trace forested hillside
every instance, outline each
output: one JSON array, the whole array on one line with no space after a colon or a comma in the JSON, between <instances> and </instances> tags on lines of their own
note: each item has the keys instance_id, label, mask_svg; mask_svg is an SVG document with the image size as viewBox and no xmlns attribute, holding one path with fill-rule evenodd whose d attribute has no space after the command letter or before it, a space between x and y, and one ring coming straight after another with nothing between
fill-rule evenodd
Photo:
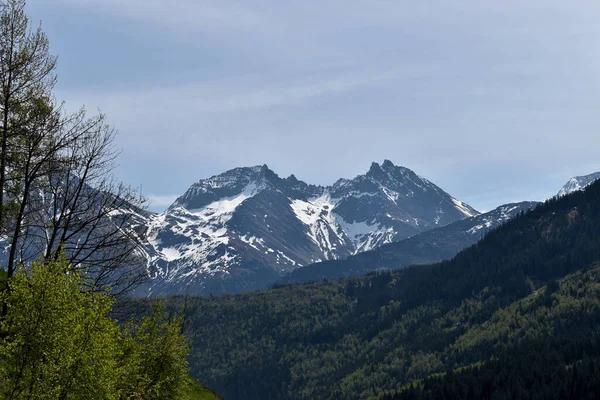
<instances>
[{"instance_id":1,"label":"forested hillside","mask_svg":"<svg viewBox=\"0 0 600 400\"><path fill-rule=\"evenodd\" d=\"M559 282L551 281L539 292L495 313L490 320L471 329L450 347L450 356L467 355L474 363L464 368L454 369L450 368L441 374L435 374L423 380L417 380L399 390L386 392L376 397L386 400L409 399L468 399L491 398L546 399L569 399L592 398L587 395L600 392L600 340L597 327L600 322L600 269L595 268L589 271L573 274ZM493 349L493 358L489 357L489 348ZM488 361L482 362L474 361L479 358Z\"/></svg>"},{"instance_id":2,"label":"forested hillside","mask_svg":"<svg viewBox=\"0 0 600 400\"><path fill-rule=\"evenodd\" d=\"M427 378L423 395L435 399L440 380L431 375L454 371L461 388L480 397L484 388L505 397L522 389L524 398L530 396L536 388L527 383L554 379L558 389L581 381L566 368L576 365L586 371L596 363L594 337L600 325L599 273L600 249L600 182L585 191L549 201L530 212L518 216L451 260L433 265L408 268L402 271L309 285L291 286L265 292L190 299L172 298L171 307L186 308L186 327L195 337L190 362L193 376L202 380L229 399L349 399L376 396L404 396L412 381L414 390L419 389L418 383ZM537 346L556 346L561 362L536 376L526 377L519 383L496 382L490 387L485 379L476 379L478 373L504 367L495 360L500 356L512 363L519 346L531 345L524 352L534 352ZM513 362L525 363L523 369L535 369L534 363L549 360L530 357ZM573 345L591 349L585 357L568 347L568 340L574 340ZM556 338L557 342L545 343L544 337ZM542 357L555 357L551 352Z\"/></svg>"}]
</instances>

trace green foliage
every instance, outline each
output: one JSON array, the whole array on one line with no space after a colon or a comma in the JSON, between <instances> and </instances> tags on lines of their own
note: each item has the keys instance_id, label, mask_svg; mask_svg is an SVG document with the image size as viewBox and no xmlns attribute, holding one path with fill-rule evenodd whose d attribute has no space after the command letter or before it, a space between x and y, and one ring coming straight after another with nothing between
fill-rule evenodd
<instances>
[{"instance_id":1,"label":"green foliage","mask_svg":"<svg viewBox=\"0 0 600 400\"><path fill-rule=\"evenodd\" d=\"M551 281L540 291L497 312L486 322L470 329L445 351L446 356L461 359L465 363L478 357L487 357L487 361L428 377L398 390L387 390L377 398L387 400L411 399L492 398L547 399L584 398L591 393L600 393L600 376L597 372L600 365L600 338L597 327L600 322L600 268L573 274L559 281ZM545 301L551 291L551 302Z\"/></svg>"},{"instance_id":2,"label":"green foliage","mask_svg":"<svg viewBox=\"0 0 600 400\"><path fill-rule=\"evenodd\" d=\"M127 393L126 398L134 400L173 399L179 399L183 396L188 380L187 372L188 368L185 358L189 352L185 339L181 333L181 317L170 320L160 303L156 303L150 315L144 316L139 323L130 322L125 326L122 345L126 362L124 372L121 376L120 385Z\"/></svg>"},{"instance_id":3,"label":"green foliage","mask_svg":"<svg viewBox=\"0 0 600 400\"><path fill-rule=\"evenodd\" d=\"M600 182L583 192L548 202L529 213L523 214L488 235L476 245L459 253L452 261L366 277L298 286L289 286L265 292L187 299L186 327L196 336L190 358L191 374L231 399L355 399L376 396L386 391L394 392L415 381L490 360L520 345L524 340L533 341L546 337L575 338L589 337L600 331L600 298L597 287L600 257ZM167 307L183 309L183 299L173 298Z\"/></svg>"},{"instance_id":4,"label":"green foliage","mask_svg":"<svg viewBox=\"0 0 600 400\"><path fill-rule=\"evenodd\" d=\"M183 392L181 399L184 400L220 400L217 394L212 391L207 389L200 384L196 381L188 377L188 379L185 386Z\"/></svg>"},{"instance_id":5,"label":"green foliage","mask_svg":"<svg viewBox=\"0 0 600 400\"><path fill-rule=\"evenodd\" d=\"M2 360L2 368L0 388L3 398L10 399L30 398L49 399L69 398L87 396L91 399L118 399L115 383L118 377L119 330L117 325L106 317L112 305L110 297L103 295L94 295L81 291L81 277L75 273L67 273L67 267L64 262L45 264L33 264L30 275L22 269L10 282L10 292L2 293L2 301L8 305L8 314L3 322L2 331L8 333L0 346L0 356Z\"/></svg>"},{"instance_id":6,"label":"green foliage","mask_svg":"<svg viewBox=\"0 0 600 400\"><path fill-rule=\"evenodd\" d=\"M42 29L31 25L25 11L26 0L0 0L0 235L7 258L0 272L0 399L126 399L133 400L207 398L188 380L186 359L188 349L181 331L181 318L170 318L159 305L136 324L132 322L123 327L109 317L115 296L134 287L145 274L144 268L136 268L135 250L139 244L122 231L144 204L137 192L116 183L111 176L117 151L113 146L115 132L105 121L105 115L88 118L83 108L73 114L66 114L52 94L56 79L54 72L57 57L51 55L49 41ZM44 261L32 262L35 256ZM104 291L112 289L112 296Z\"/></svg>"},{"instance_id":7,"label":"green foliage","mask_svg":"<svg viewBox=\"0 0 600 400\"><path fill-rule=\"evenodd\" d=\"M496 357L481 364L429 377L397 391L389 391L378 396L378 400L413 400L464 399L468 400L485 399L531 399L548 400L596 398L592 395L600 393L600 376L597 372L600 367L600 341L597 337L582 339L564 339L546 338L526 341L515 347L499 353Z\"/></svg>"},{"instance_id":8,"label":"green foliage","mask_svg":"<svg viewBox=\"0 0 600 400\"><path fill-rule=\"evenodd\" d=\"M0 399L144 399L184 399L190 387L186 363L187 345L181 332L181 318L171 319L159 304L137 323L130 322L123 329L109 315L114 300L108 294L94 293L84 290L85 278L73 270L64 258L56 262L34 263L29 270L23 268L8 282L8 289L0 292L0 301L7 305L7 313L0 326Z\"/></svg>"}]
</instances>

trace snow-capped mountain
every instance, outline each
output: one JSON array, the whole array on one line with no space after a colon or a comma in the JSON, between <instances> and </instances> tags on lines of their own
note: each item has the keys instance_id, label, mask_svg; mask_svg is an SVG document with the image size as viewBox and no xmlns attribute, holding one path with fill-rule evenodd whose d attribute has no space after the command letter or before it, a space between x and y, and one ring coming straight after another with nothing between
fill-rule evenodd
<instances>
[{"instance_id":1,"label":"snow-capped mountain","mask_svg":"<svg viewBox=\"0 0 600 400\"><path fill-rule=\"evenodd\" d=\"M339 259L466 218L478 215L476 210L454 198L429 181L406 168L397 166L386 160L383 164L373 163L368 172L353 179L341 179L331 186L325 187L306 184L295 177L281 178L266 166L234 169L194 184L164 212L149 217L147 224L147 255L150 275L153 279L147 293L162 295L180 293L202 294L241 291L264 288L292 270L323 260Z\"/></svg>"},{"instance_id":2,"label":"snow-capped mountain","mask_svg":"<svg viewBox=\"0 0 600 400\"><path fill-rule=\"evenodd\" d=\"M460 251L478 242L484 235L522 212L525 212L540 204L536 202L522 202L503 205L489 212L460 220L442 227L436 228L397 242L386 244L374 250L365 252L340 260L328 260L295 270L284 277L277 283L281 284L300 283L339 279L344 277L359 276L375 271L397 269L413 265L428 264L450 259Z\"/></svg>"},{"instance_id":3,"label":"snow-capped mountain","mask_svg":"<svg viewBox=\"0 0 600 400\"><path fill-rule=\"evenodd\" d=\"M588 175L583 176L579 176L571 178L561 189L557 194L556 197L560 197L585 188L598 179L600 179L600 172L596 172Z\"/></svg>"}]
</instances>

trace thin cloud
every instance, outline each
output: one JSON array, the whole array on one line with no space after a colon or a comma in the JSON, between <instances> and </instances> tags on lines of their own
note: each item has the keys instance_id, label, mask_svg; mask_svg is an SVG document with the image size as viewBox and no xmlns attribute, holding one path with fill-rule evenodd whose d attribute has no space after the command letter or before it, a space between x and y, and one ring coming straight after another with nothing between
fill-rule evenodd
<instances>
[{"instance_id":1,"label":"thin cloud","mask_svg":"<svg viewBox=\"0 0 600 400\"><path fill-rule=\"evenodd\" d=\"M434 3L385 0L333 0L294 2L267 0L176 0L28 0L35 20L42 19L60 59L58 98L75 107L101 108L120 132L118 146L123 149L119 173L128 183L145 187L156 194L182 193L192 182L231 167L266 163L282 174L293 173L309 182L330 183L339 177L364 172L371 161L386 158L414 169L463 200L473 199L473 207L489 209L509 198L532 198L542 191L552 195L571 176L597 171L600 92L598 42L600 31L594 18L600 10L598 1L571 2L556 0L465 2L442 0ZM502 187L513 188L505 192L494 192Z\"/></svg>"},{"instance_id":2,"label":"thin cloud","mask_svg":"<svg viewBox=\"0 0 600 400\"><path fill-rule=\"evenodd\" d=\"M99 107L111 114L123 111L129 113L137 111L152 117L161 111L167 111L171 114L192 114L234 113L259 110L282 106L292 106L320 96L324 96L358 88L384 81L392 78L396 75L392 73L383 73L369 76L350 76L310 82L285 85L273 85L267 88L251 87L244 90L237 87L232 83L216 87L210 84L178 85L159 88L149 88L145 90L128 90L121 92L101 93L95 92L66 92L61 94L64 98L71 99L68 103L75 106L79 104L77 99L93 99L95 104L91 104L87 101L81 101L92 108Z\"/></svg>"},{"instance_id":3,"label":"thin cloud","mask_svg":"<svg viewBox=\"0 0 600 400\"><path fill-rule=\"evenodd\" d=\"M265 21L260 15L234 2L224 1L179 0L175 1L149 0L58 0L58 2L68 6L89 10L95 9L129 19L138 20L143 20L152 24L170 28L177 31L198 32L209 30L224 30L233 29L240 30L251 29L261 26L265 26Z\"/></svg>"}]
</instances>

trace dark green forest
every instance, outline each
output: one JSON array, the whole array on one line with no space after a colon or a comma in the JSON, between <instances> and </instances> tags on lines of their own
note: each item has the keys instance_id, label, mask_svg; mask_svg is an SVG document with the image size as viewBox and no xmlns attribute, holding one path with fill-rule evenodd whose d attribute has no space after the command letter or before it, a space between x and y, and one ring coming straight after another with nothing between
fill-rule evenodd
<instances>
[{"instance_id":1,"label":"dark green forest","mask_svg":"<svg viewBox=\"0 0 600 400\"><path fill-rule=\"evenodd\" d=\"M518 346L502 352L494 358L476 366L472 366L455 371L451 369L443 373L429 377L424 380L414 382L401 390L389 392L377 397L382 400L461 399L469 400L482 399L573 399L597 398L600 391L600 342L597 336L586 339L568 339L543 336L537 339L526 340Z\"/></svg>"},{"instance_id":2,"label":"dark green forest","mask_svg":"<svg viewBox=\"0 0 600 400\"><path fill-rule=\"evenodd\" d=\"M186 312L185 329L194 338L190 360L191 374L228 399L322 399L391 398L438 398L441 389L449 391L447 398L470 396L477 398L544 398L547 389L557 394L568 393L574 396L597 389L597 380L581 378L597 368L598 334L600 322L600 181L582 192L549 201L527 213L522 213L449 261L392 272L336 281L286 287L260 292L199 298L172 298L169 306ZM520 378L520 371L531 371L533 375ZM537 357L519 356L537 353Z\"/></svg>"}]
</instances>

